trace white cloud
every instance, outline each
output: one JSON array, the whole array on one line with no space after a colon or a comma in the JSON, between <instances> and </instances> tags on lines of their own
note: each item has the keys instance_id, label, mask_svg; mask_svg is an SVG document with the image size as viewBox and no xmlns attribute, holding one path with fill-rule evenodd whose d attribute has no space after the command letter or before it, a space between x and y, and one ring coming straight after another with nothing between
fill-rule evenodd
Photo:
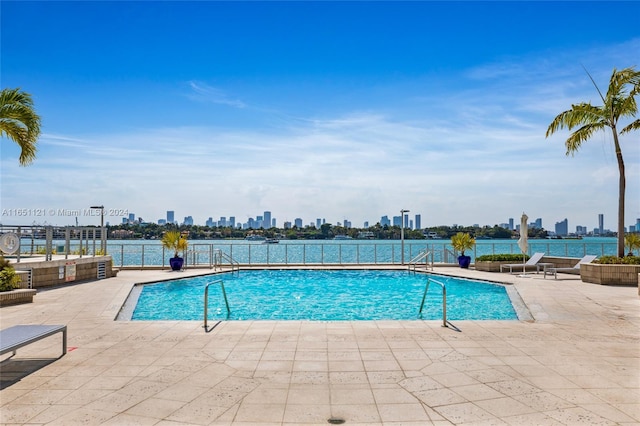
<instances>
[{"instance_id":1,"label":"white cloud","mask_svg":"<svg viewBox=\"0 0 640 426\"><path fill-rule=\"evenodd\" d=\"M187 95L189 99L200 102L210 102L230 106L236 108L245 108L246 104L240 100L231 98L222 90L208 85L206 83L195 81L189 81L188 83L192 92Z\"/></svg>"}]
</instances>

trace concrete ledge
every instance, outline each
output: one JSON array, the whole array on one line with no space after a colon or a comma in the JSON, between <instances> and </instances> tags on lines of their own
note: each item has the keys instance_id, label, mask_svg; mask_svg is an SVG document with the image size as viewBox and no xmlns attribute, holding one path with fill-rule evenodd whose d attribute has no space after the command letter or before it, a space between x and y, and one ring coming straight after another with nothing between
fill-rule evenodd
<instances>
[{"instance_id":1,"label":"concrete ledge","mask_svg":"<svg viewBox=\"0 0 640 426\"><path fill-rule=\"evenodd\" d=\"M638 276L640 273L640 265L608 264L602 264L586 263L581 265L580 271L581 279L584 282L605 285L633 285L638 286Z\"/></svg>"},{"instance_id":2,"label":"concrete ledge","mask_svg":"<svg viewBox=\"0 0 640 426\"><path fill-rule=\"evenodd\" d=\"M507 264L514 264L514 261L478 261L480 262L475 262L474 266L476 270L480 271L493 272L500 272L500 266Z\"/></svg>"},{"instance_id":3,"label":"concrete ledge","mask_svg":"<svg viewBox=\"0 0 640 426\"><path fill-rule=\"evenodd\" d=\"M0 306L6 306L25 303L33 303L33 296L38 292L33 289L16 289L10 291L4 292L0 292Z\"/></svg>"}]
</instances>

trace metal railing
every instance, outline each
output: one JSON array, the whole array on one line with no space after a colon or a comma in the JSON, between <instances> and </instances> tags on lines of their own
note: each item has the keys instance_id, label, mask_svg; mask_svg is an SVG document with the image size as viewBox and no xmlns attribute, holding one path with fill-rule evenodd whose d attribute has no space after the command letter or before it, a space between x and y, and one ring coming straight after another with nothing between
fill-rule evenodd
<instances>
[{"instance_id":1,"label":"metal railing","mask_svg":"<svg viewBox=\"0 0 640 426\"><path fill-rule=\"evenodd\" d=\"M427 281L420 306L419 315L421 315L423 310L428 290L431 282L433 282L441 286L442 288L443 299L442 303L443 317L443 327L448 327L446 316L447 303L446 294L446 288L445 284L431 278L432 277L427 277Z\"/></svg>"},{"instance_id":2,"label":"metal railing","mask_svg":"<svg viewBox=\"0 0 640 426\"><path fill-rule=\"evenodd\" d=\"M235 272L239 274L240 268L240 263L238 262L229 255L220 249L216 249L215 264L216 267L222 268L223 261L227 263L231 266L231 273Z\"/></svg>"},{"instance_id":3,"label":"metal railing","mask_svg":"<svg viewBox=\"0 0 640 426\"><path fill-rule=\"evenodd\" d=\"M425 270L428 270L430 266L433 271L433 253L429 250L424 250L416 256L410 260L408 265L408 269L415 274L418 266L424 260L423 265L424 263ZM429 265L429 257L432 259Z\"/></svg>"},{"instance_id":4,"label":"metal railing","mask_svg":"<svg viewBox=\"0 0 640 426\"><path fill-rule=\"evenodd\" d=\"M205 286L204 297L204 328L207 332L208 318L208 298L209 286L215 284L220 284L227 311L227 319L230 315L230 309L223 280L217 280L209 283Z\"/></svg>"},{"instance_id":5,"label":"metal railing","mask_svg":"<svg viewBox=\"0 0 640 426\"><path fill-rule=\"evenodd\" d=\"M401 265L401 241L352 241L344 242L322 241L282 241L278 244L265 244L230 240L201 241L190 242L189 249L185 255L185 262L188 267L201 267L216 268L226 263L234 266L291 266L340 265ZM107 252L112 256L114 267L149 268L168 267L168 259L172 253L165 251L159 242L145 242L118 240L109 240ZM596 237L590 242L557 240L529 240L530 252L544 252L546 256L581 258L585 255L616 255L616 241L600 242ZM448 241L436 242L431 241L405 240L405 258L411 259L426 251L431 251L430 263L440 265L456 265L457 257ZM479 255L502 253L520 253L516 241L504 240L499 242L477 242L473 250L468 253L472 258L472 263ZM99 245L88 244L84 240L81 245L70 241L64 252L68 253L82 249L86 256L96 255ZM32 255L46 251L44 245L25 239L22 243L22 253ZM53 247L67 243L63 240L59 242L53 241Z\"/></svg>"}]
</instances>

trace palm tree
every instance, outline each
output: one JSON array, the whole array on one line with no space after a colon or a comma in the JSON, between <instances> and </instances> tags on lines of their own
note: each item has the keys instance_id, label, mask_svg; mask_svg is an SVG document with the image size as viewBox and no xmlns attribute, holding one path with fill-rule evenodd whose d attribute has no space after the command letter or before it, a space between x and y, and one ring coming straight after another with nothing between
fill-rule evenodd
<instances>
[{"instance_id":1,"label":"palm tree","mask_svg":"<svg viewBox=\"0 0 640 426\"><path fill-rule=\"evenodd\" d=\"M577 130L570 134L565 143L567 149L566 155L573 154L580 148L581 144L587 140L595 133L607 127L611 129L619 171L619 190L617 244L618 257L624 257L624 224L625 190L626 186L624 162L619 141L619 135L635 130L640 129L640 118L634 121L625 127L618 133L617 126L620 118L635 117L638 109L635 98L640 92L640 72L635 70L635 66L618 71L614 68L606 95L603 95L588 72L589 77L594 85L603 103L603 106L594 106L588 102L572 105L571 109L557 115L547 129L546 138L563 127L569 130L579 126Z\"/></svg>"},{"instance_id":2,"label":"palm tree","mask_svg":"<svg viewBox=\"0 0 640 426\"><path fill-rule=\"evenodd\" d=\"M31 95L18 89L3 89L0 93L0 137L5 136L17 143L22 150L19 159L20 166L25 166L31 163L35 159L37 147L36 146L37 140L40 134L40 118L35 111Z\"/></svg>"}]
</instances>

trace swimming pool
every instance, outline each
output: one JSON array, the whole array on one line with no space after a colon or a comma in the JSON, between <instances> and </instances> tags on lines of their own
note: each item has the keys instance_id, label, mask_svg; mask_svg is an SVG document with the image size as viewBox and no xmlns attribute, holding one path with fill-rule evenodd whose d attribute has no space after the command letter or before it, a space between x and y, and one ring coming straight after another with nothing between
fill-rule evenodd
<instances>
[{"instance_id":1,"label":"swimming pool","mask_svg":"<svg viewBox=\"0 0 640 426\"><path fill-rule=\"evenodd\" d=\"M135 306L130 316L131 320L202 320L204 308L203 294L205 286L212 281L223 280L231 312L228 316L220 284L212 285L209 290L208 319L233 320L300 320L323 321L358 320L391 320L442 319L442 294L440 286L431 284L422 313L418 315L427 280L427 274L411 274L405 271L357 270L261 270L257 271L242 271L239 275L219 274L141 285L138 294L131 293L136 302L129 302L129 306ZM504 286L490 283L436 275L431 277L447 285L447 317L451 320L514 320L519 319Z\"/></svg>"}]
</instances>

